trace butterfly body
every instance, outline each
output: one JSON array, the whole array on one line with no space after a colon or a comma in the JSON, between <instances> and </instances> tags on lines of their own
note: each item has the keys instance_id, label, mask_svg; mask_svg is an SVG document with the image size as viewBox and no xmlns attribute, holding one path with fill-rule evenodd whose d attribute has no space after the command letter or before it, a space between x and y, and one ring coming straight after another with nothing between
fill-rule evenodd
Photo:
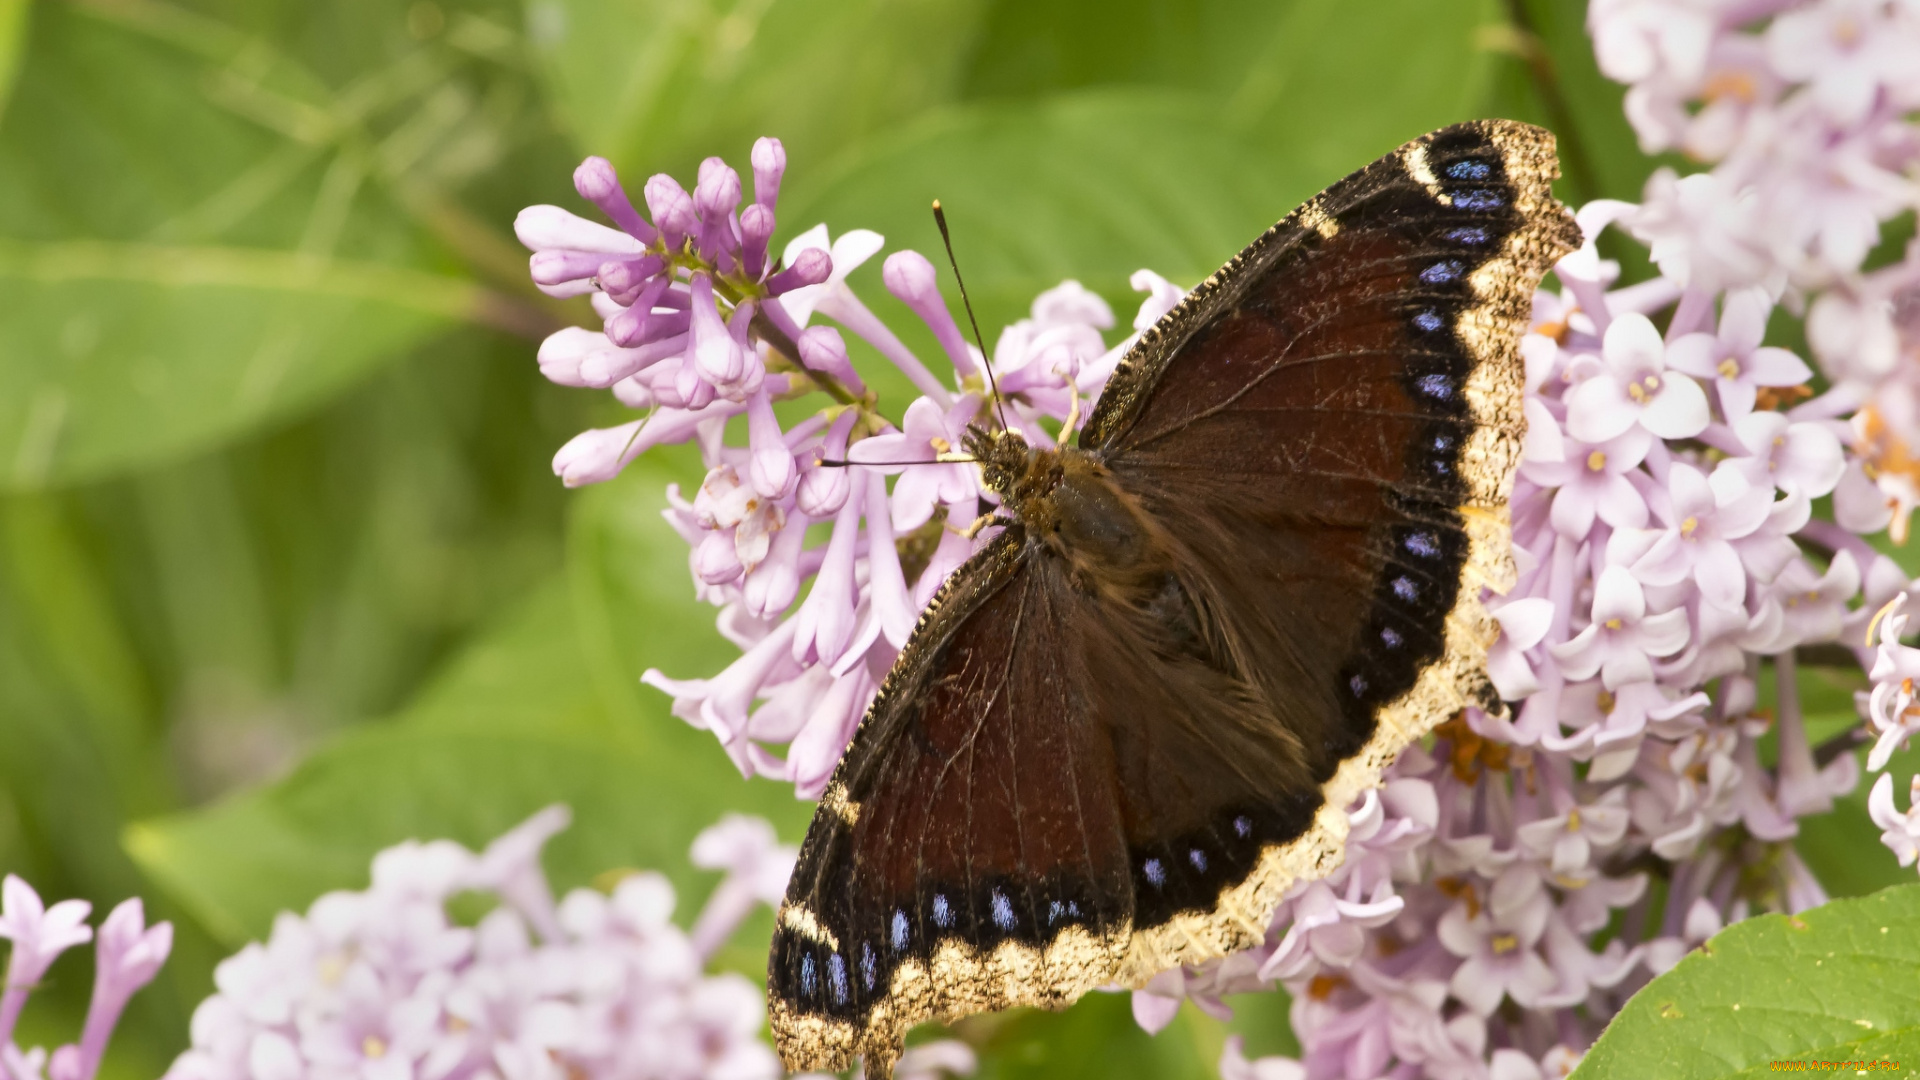
<instances>
[{"instance_id":1,"label":"butterfly body","mask_svg":"<svg viewBox=\"0 0 1920 1080\"><path fill-rule=\"evenodd\" d=\"M912 1023L1023 1004L1059 1007L1100 985L1139 986L1162 969L1209 960L1258 943L1285 889L1340 864L1349 808L1405 746L1469 702L1499 712L1483 668L1496 629L1479 598L1511 581L1506 502L1522 430L1518 341L1540 275L1579 235L1546 188L1556 169L1547 132L1486 120L1430 133L1341 182L1288 216L1146 332L1118 367L1074 446L1030 446L1015 433L976 428L965 442L1001 505L1000 530L936 595L858 730L804 842L770 955L770 1014L782 1054L793 1068L840 1068L856 1052L883 1078Z\"/></svg>"},{"instance_id":2,"label":"butterfly body","mask_svg":"<svg viewBox=\"0 0 1920 1080\"><path fill-rule=\"evenodd\" d=\"M1169 546L1137 499L1124 490L1096 457L1070 446L1030 446L1017 433L974 428L966 444L982 463L985 486L999 495L1009 516L1000 520L1019 529L1022 543L1031 556L1056 560L1074 590L1124 607L1149 604L1178 584L1173 580L1174 558Z\"/></svg>"}]
</instances>

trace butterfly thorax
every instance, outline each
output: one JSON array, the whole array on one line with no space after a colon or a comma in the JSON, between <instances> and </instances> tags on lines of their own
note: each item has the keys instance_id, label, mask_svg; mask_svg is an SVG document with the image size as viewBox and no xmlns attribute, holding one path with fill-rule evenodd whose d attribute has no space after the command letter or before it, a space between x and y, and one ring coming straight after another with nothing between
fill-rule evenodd
<instances>
[{"instance_id":1,"label":"butterfly thorax","mask_svg":"<svg viewBox=\"0 0 1920 1080\"><path fill-rule=\"evenodd\" d=\"M1025 530L1028 543L1065 562L1069 577L1082 591L1120 594L1139 604L1158 591L1173 559L1136 499L1117 484L1113 475L1094 455L1070 446L1029 445L1018 433L975 428L969 430L965 446L980 463L984 485L1000 496L1003 509Z\"/></svg>"}]
</instances>

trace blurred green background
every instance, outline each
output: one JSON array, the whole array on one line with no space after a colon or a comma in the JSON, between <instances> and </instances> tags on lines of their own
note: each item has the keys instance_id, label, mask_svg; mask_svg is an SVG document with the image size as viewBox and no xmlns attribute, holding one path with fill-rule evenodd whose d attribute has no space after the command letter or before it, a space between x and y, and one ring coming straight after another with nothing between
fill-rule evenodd
<instances>
[{"instance_id":1,"label":"blurred green background","mask_svg":"<svg viewBox=\"0 0 1920 1080\"><path fill-rule=\"evenodd\" d=\"M612 157L632 190L661 169L687 181L709 153L742 166L754 136L779 135L791 159L778 243L820 220L932 251L929 198L946 201L989 337L1044 288L1076 276L1132 317L1126 275L1142 265L1191 284L1307 195L1412 136L1454 120L1500 114L1547 124L1561 133L1567 200L1635 196L1653 164L1636 151L1614 88L1594 71L1578 4L1548 0L1105 0L0 0L0 864L52 898L82 895L104 908L135 893L181 931L173 960L128 1015L107 1063L113 1080L155 1077L181 1048L216 961L328 888L362 886L371 853L406 837L450 836L476 846L549 801L570 802L577 823L550 848L549 866L563 889L616 866L657 866L675 878L689 913L712 883L684 864L691 836L730 808L766 814L796 841L809 813L782 784L741 781L707 735L676 721L638 673L711 674L730 656L692 592L683 547L658 518L667 481L698 482L697 459L668 452L598 489L565 493L547 469L551 453L576 430L618 418L610 396L545 385L532 358L542 335L590 313L532 291L510 222L530 202L578 207L569 173L588 152ZM1230 1026L1188 1014L1157 1040L1133 1028L1124 996L1100 995L1063 1016L1023 1014L975 1022L985 1076L1208 1075L1228 1030L1244 1031L1255 1054L1288 1048L1283 997L1261 995ZM1819 861L1841 893L1905 879L1865 827L1860 795L1820 829ZM74 1038L90 983L91 950L75 950L31 1006L18 1041L51 1045ZM762 969L764 919L725 954L742 971ZM905 315L879 287L877 259L854 280L884 317ZM1842 727L1847 686L1820 697Z\"/></svg>"}]
</instances>

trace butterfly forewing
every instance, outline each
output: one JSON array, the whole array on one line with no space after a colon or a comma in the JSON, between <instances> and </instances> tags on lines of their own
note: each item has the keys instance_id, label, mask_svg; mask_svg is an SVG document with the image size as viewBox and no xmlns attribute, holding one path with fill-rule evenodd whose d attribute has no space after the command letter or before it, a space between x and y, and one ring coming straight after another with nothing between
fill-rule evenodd
<instances>
[{"instance_id":1,"label":"butterfly forewing","mask_svg":"<svg viewBox=\"0 0 1920 1080\"><path fill-rule=\"evenodd\" d=\"M913 1022L1026 1003L1059 1005L1104 982L1138 985L1167 966L1204 961L1258 942L1284 889L1338 865L1349 805L1407 743L1486 690L1484 654L1493 632L1478 595L1509 577L1505 507L1521 429L1518 341L1538 279L1579 234L1546 188L1556 172L1550 134L1493 120L1436 131L1344 180L1275 226L1147 333L1119 368L1081 437L1082 455L1142 517L1167 566L1165 588L1136 604L1084 586L1017 524L956 574L915 634L855 737L804 845L773 945L769 1001L782 1053L791 1067L838 1068L855 1052L883 1075Z\"/></svg>"}]
</instances>

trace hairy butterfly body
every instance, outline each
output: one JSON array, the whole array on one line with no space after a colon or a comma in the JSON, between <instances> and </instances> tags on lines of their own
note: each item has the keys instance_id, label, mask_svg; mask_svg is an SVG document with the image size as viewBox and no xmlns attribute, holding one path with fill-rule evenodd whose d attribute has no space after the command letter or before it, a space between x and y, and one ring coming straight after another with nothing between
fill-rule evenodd
<instances>
[{"instance_id":1,"label":"hairy butterfly body","mask_svg":"<svg viewBox=\"0 0 1920 1080\"><path fill-rule=\"evenodd\" d=\"M1523 431L1519 342L1538 280L1580 234L1547 187L1558 172L1550 133L1518 123L1483 120L1430 133L1333 186L1269 230L1146 333L1118 368L1075 447L1028 446L1016 433L975 429L967 445L1002 504L1001 531L940 590L868 712L819 806L779 916L770 961L770 1017L789 1067L838 1069L862 1053L870 1076L887 1076L913 1023L1020 1005L1064 1006L1098 985L1139 986L1157 972L1257 945L1284 890L1340 864L1349 807L1405 746L1469 702L1499 709L1483 668L1495 629L1479 595L1511 580L1506 504Z\"/></svg>"}]
</instances>

